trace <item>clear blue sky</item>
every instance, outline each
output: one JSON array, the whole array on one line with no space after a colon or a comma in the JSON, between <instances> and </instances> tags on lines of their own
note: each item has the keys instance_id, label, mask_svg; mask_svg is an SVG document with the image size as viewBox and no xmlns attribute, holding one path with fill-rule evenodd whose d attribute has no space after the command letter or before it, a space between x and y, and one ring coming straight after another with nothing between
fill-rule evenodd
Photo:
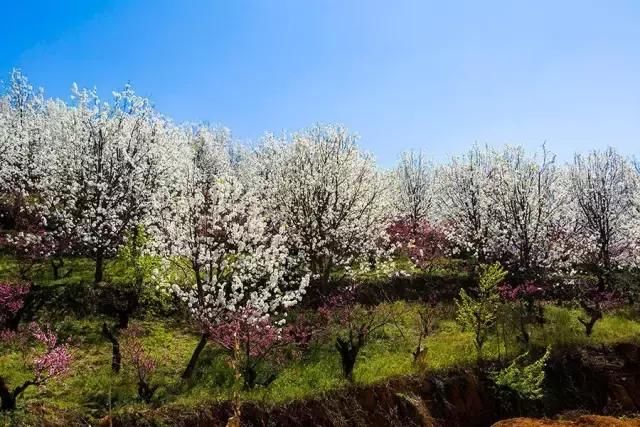
<instances>
[{"instance_id":1,"label":"clear blue sky","mask_svg":"<svg viewBox=\"0 0 640 427\"><path fill-rule=\"evenodd\" d=\"M0 71L4 80L13 67L21 68L37 86L43 86L49 95L67 99L72 82L96 88L104 95L130 81L141 94L151 97L159 110L177 120L206 121L227 126L238 139L256 139L266 131L294 130L319 122L340 122L360 133L362 146L375 153L382 164L391 165L402 149L421 148L439 160L468 148L474 142L522 144L533 149L544 141L565 160L576 150L612 145L629 154L640 154L640 4L639 0L459 2L449 1L304 0L222 1L189 0L31 1L5 1L0 36Z\"/></svg>"}]
</instances>

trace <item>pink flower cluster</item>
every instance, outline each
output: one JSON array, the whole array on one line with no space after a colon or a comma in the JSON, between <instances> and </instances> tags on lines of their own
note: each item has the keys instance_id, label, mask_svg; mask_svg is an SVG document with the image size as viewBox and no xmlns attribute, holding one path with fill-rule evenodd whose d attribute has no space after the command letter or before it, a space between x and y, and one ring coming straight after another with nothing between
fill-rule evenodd
<instances>
[{"instance_id":1,"label":"pink flower cluster","mask_svg":"<svg viewBox=\"0 0 640 427\"><path fill-rule=\"evenodd\" d=\"M523 299L526 300L534 299L538 300L543 298L545 294L545 286L535 281L527 281L514 287L508 284L507 284L498 288L503 299L507 301L514 301Z\"/></svg>"},{"instance_id":2,"label":"pink flower cluster","mask_svg":"<svg viewBox=\"0 0 640 427\"><path fill-rule=\"evenodd\" d=\"M5 321L13 315L15 315L24 305L24 299L30 290L30 286L26 284L0 283L0 329Z\"/></svg>"},{"instance_id":3,"label":"pink flower cluster","mask_svg":"<svg viewBox=\"0 0 640 427\"><path fill-rule=\"evenodd\" d=\"M234 351L237 343L243 353L255 358L260 358L265 356L277 345L287 343L291 336L287 334L283 334L281 328L277 326L269 316L256 316L256 313L250 309L246 309L230 315L225 322L214 325L211 325L207 328L209 339L230 351Z\"/></svg>"},{"instance_id":4,"label":"pink flower cluster","mask_svg":"<svg viewBox=\"0 0 640 427\"><path fill-rule=\"evenodd\" d=\"M319 325L311 318L302 314L300 314L293 323L287 325L282 331L283 338L285 341L293 343L298 349L305 350L309 347L314 337L318 331Z\"/></svg>"},{"instance_id":5,"label":"pink flower cluster","mask_svg":"<svg viewBox=\"0 0 640 427\"><path fill-rule=\"evenodd\" d=\"M447 237L443 230L437 228L424 219L415 223L406 219L402 218L393 222L388 226L387 230L391 243L396 245L401 252L407 256L418 266L423 268L436 259L445 255L448 247Z\"/></svg>"},{"instance_id":6,"label":"pink flower cluster","mask_svg":"<svg viewBox=\"0 0 640 427\"><path fill-rule=\"evenodd\" d=\"M41 355L34 358L32 366L35 376L36 382L41 383L50 378L57 377L66 374L68 371L72 360L72 356L68 344L59 344L57 335L48 328L43 328L35 322L29 325L29 331L34 338L45 346L45 352Z\"/></svg>"},{"instance_id":7,"label":"pink flower cluster","mask_svg":"<svg viewBox=\"0 0 640 427\"><path fill-rule=\"evenodd\" d=\"M318 308L318 312L327 323L332 320L337 321L341 324L346 324L350 320L352 311L351 308L355 305L357 298L357 285L345 287L328 296L322 306Z\"/></svg>"},{"instance_id":8,"label":"pink flower cluster","mask_svg":"<svg viewBox=\"0 0 640 427\"><path fill-rule=\"evenodd\" d=\"M151 376L155 371L157 367L156 361L148 355L140 338L142 334L142 330L136 326L131 326L122 332L123 338L122 342L124 354L128 357L137 374L140 381L148 382Z\"/></svg>"}]
</instances>

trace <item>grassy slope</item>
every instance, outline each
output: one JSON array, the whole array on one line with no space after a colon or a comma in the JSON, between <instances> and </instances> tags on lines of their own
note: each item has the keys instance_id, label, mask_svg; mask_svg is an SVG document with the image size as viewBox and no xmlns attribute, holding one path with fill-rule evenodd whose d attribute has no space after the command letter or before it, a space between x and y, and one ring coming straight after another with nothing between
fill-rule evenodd
<instances>
[{"instance_id":1,"label":"grassy slope","mask_svg":"<svg viewBox=\"0 0 640 427\"><path fill-rule=\"evenodd\" d=\"M100 335L100 318L86 319L67 319L56 325L63 335L73 337L75 359L71 375L41 389L29 388L19 403L21 407L55 406L59 409L99 417L107 413L110 403L115 411L142 405L137 401L134 375L126 365L121 375L112 375L110 368L110 346ZM369 345L363 349L355 370L356 381L365 384L382 381L392 376L411 374L417 369L436 370L471 364L477 361L471 335L461 331L455 322L453 306L444 307L436 332L427 340L428 354L425 366L417 367L412 364L411 351L416 347L418 328L418 306L410 303L395 303L401 314L397 326L390 325L379 331ZM202 356L195 380L188 384L181 382L179 376L199 338L185 326L175 321L157 319L137 321L148 333L144 340L147 349L158 362L158 371L153 380L161 385L153 405L170 404L194 406L203 402L230 398L232 375L223 353L213 345L208 346ZM260 388L243 393L243 398L273 404L323 393L345 385L341 375L339 358L330 336L315 346L302 358L282 356L285 362L277 379L267 388ZM532 339L535 346L594 345L636 340L640 335L640 323L631 311L620 311L608 314L596 326L592 337L586 338L577 319L581 311L549 306L545 309L546 325L532 329ZM494 359L517 354L520 350L515 339L517 331L513 330L513 322L506 322L503 337L507 337L506 343L493 336L486 345L485 358ZM5 348L0 353L0 370L13 385L26 379L28 374L18 353ZM84 280L91 277L90 262L74 259L74 275L68 281ZM0 274L11 269L6 261L0 264ZM46 272L42 272L41 280L47 281Z\"/></svg>"}]
</instances>

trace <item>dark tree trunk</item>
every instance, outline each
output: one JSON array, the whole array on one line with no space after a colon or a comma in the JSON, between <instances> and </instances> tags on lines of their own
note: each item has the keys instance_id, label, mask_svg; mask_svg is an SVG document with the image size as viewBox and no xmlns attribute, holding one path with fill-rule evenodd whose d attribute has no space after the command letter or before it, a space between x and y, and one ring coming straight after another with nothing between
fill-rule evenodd
<instances>
[{"instance_id":1,"label":"dark tree trunk","mask_svg":"<svg viewBox=\"0 0 640 427\"><path fill-rule=\"evenodd\" d=\"M139 381L138 386L138 392L139 398L143 400L146 403L150 403L155 392L158 386L151 386L144 381Z\"/></svg>"},{"instance_id":2,"label":"dark tree trunk","mask_svg":"<svg viewBox=\"0 0 640 427\"><path fill-rule=\"evenodd\" d=\"M2 411L11 411L16 409L16 400L15 396L11 392L5 382L4 378L0 377L0 402L1 400L0 409Z\"/></svg>"},{"instance_id":3,"label":"dark tree trunk","mask_svg":"<svg viewBox=\"0 0 640 427\"><path fill-rule=\"evenodd\" d=\"M52 268L53 276L54 280L58 280L61 278L60 275L60 269L64 266L64 262L62 258L57 259L53 258L52 258L50 262Z\"/></svg>"},{"instance_id":4,"label":"dark tree trunk","mask_svg":"<svg viewBox=\"0 0 640 427\"><path fill-rule=\"evenodd\" d=\"M50 262L52 269L53 276L54 280L58 280L60 279L60 275L59 271L61 267L61 265L57 263L55 259L51 259L51 262Z\"/></svg>"},{"instance_id":5,"label":"dark tree trunk","mask_svg":"<svg viewBox=\"0 0 640 427\"><path fill-rule=\"evenodd\" d=\"M341 357L341 361L344 377L349 381L353 381L353 372L359 351L361 347L360 345L353 342L353 340L348 340L338 337L336 340L336 347Z\"/></svg>"},{"instance_id":6,"label":"dark tree trunk","mask_svg":"<svg viewBox=\"0 0 640 427\"><path fill-rule=\"evenodd\" d=\"M200 340L197 345L185 370L182 375L182 379L190 379L192 376L196 366L198 360L201 353L206 345L208 338L206 334L202 334Z\"/></svg>"},{"instance_id":7,"label":"dark tree trunk","mask_svg":"<svg viewBox=\"0 0 640 427\"><path fill-rule=\"evenodd\" d=\"M118 316L118 321L117 328L120 329L127 329L129 324L129 322L130 314L128 310L120 310L117 312Z\"/></svg>"},{"instance_id":8,"label":"dark tree trunk","mask_svg":"<svg viewBox=\"0 0 640 427\"><path fill-rule=\"evenodd\" d=\"M581 305L584 310L589 317L589 319L585 320L581 318L578 319L585 328L585 332L586 336L591 336L594 326L598 320L602 319L603 315L601 310L599 304L596 303L594 307L589 307L586 303L582 302Z\"/></svg>"},{"instance_id":9,"label":"dark tree trunk","mask_svg":"<svg viewBox=\"0 0 640 427\"><path fill-rule=\"evenodd\" d=\"M120 346L119 341L112 331L107 327L106 323L103 323L102 330L102 334L107 340L111 342L112 346L112 371L119 374L121 367L121 358Z\"/></svg>"},{"instance_id":10,"label":"dark tree trunk","mask_svg":"<svg viewBox=\"0 0 640 427\"><path fill-rule=\"evenodd\" d=\"M10 330L11 331L15 332L17 331L20 324L21 318L22 317L20 312L17 313L6 320L5 323L6 328Z\"/></svg>"},{"instance_id":11,"label":"dark tree trunk","mask_svg":"<svg viewBox=\"0 0 640 427\"><path fill-rule=\"evenodd\" d=\"M64 259L61 257L58 258L52 258L50 262L52 269L53 276L54 280L59 280L59 279L68 277L73 270L69 269L61 275L61 269L64 268Z\"/></svg>"},{"instance_id":12,"label":"dark tree trunk","mask_svg":"<svg viewBox=\"0 0 640 427\"><path fill-rule=\"evenodd\" d=\"M597 288L599 292L605 292L607 288L607 284L606 277L605 273L601 271L601 272L598 273L598 288Z\"/></svg>"},{"instance_id":13,"label":"dark tree trunk","mask_svg":"<svg viewBox=\"0 0 640 427\"><path fill-rule=\"evenodd\" d=\"M5 382L4 378L0 377L0 401L1 399L0 410L3 411L11 411L16 409L16 402L18 397L30 386L36 384L31 381L27 381L21 385L15 388L13 392L11 392Z\"/></svg>"},{"instance_id":14,"label":"dark tree trunk","mask_svg":"<svg viewBox=\"0 0 640 427\"><path fill-rule=\"evenodd\" d=\"M103 281L104 277L104 248L98 248L96 252L95 263L95 272L94 283L99 283Z\"/></svg>"},{"instance_id":15,"label":"dark tree trunk","mask_svg":"<svg viewBox=\"0 0 640 427\"><path fill-rule=\"evenodd\" d=\"M527 329L527 321L530 312L529 308L524 305L521 305L519 318L520 334L520 339L523 344L528 345L530 340L530 336Z\"/></svg>"},{"instance_id":16,"label":"dark tree trunk","mask_svg":"<svg viewBox=\"0 0 640 427\"><path fill-rule=\"evenodd\" d=\"M244 383L244 388L247 389L252 389L255 387L257 378L257 373L256 369L251 366L246 366L243 371Z\"/></svg>"}]
</instances>

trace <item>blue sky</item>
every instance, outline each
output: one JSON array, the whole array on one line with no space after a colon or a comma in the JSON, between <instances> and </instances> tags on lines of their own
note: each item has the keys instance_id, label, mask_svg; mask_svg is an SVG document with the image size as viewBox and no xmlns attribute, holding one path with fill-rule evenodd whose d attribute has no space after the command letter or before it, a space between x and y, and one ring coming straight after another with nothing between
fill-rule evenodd
<instances>
[{"instance_id":1,"label":"blue sky","mask_svg":"<svg viewBox=\"0 0 640 427\"><path fill-rule=\"evenodd\" d=\"M0 29L0 71L4 80L13 67L21 68L36 85L44 87L48 95L68 99L71 83L97 88L104 96L130 81L140 94L151 97L158 109L177 120L205 121L228 126L237 139L256 139L266 131L296 130L318 122L340 122L361 135L361 145L374 153L382 164L391 165L403 149L420 148L438 160L465 150L475 142L495 144L521 144L534 149L544 142L565 161L577 150L614 146L626 153L640 155L640 2L636 1L426 1L270 0L40 1L21 0L2 5L5 18Z\"/></svg>"}]
</instances>

